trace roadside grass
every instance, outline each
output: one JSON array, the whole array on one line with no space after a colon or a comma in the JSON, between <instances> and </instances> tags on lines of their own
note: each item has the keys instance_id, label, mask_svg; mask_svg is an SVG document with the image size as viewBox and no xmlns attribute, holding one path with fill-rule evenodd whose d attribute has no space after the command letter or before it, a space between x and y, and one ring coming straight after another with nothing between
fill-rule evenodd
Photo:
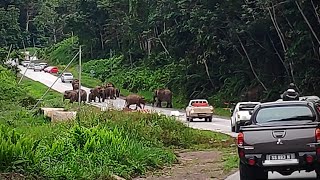
<instances>
[{"instance_id":1,"label":"roadside grass","mask_svg":"<svg viewBox=\"0 0 320 180\"><path fill-rule=\"evenodd\" d=\"M112 179L111 175L115 174L128 179L165 166L169 166L178 161L174 150L181 149L201 150L210 149L215 149L223 152L226 173L238 165L233 164L236 159L233 150L234 138L217 132L199 130L190 128L175 119L161 115L110 111L102 112L95 107L85 106L78 115L81 120L59 123L51 123L43 116L22 107L14 103L9 103L5 105L11 113L0 119L0 172L18 172L30 177L38 177L46 179ZM43 84L27 79L23 79L22 86L28 92L25 96L31 96L38 99L48 88ZM62 94L52 90L48 94L41 105L51 107L58 106L72 108L71 104L62 102ZM31 107L35 102L31 102Z\"/></svg>"},{"instance_id":2,"label":"roadside grass","mask_svg":"<svg viewBox=\"0 0 320 180\"><path fill-rule=\"evenodd\" d=\"M230 116L231 118L231 114L229 110L227 109L222 108L218 107L214 109L214 114L220 116L229 118Z\"/></svg>"}]
</instances>

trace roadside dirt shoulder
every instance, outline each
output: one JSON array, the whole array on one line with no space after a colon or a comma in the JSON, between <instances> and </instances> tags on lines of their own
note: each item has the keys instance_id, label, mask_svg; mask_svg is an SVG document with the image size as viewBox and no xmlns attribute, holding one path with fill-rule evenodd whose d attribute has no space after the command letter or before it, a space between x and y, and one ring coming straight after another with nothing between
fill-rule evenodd
<instances>
[{"instance_id":1,"label":"roadside dirt shoulder","mask_svg":"<svg viewBox=\"0 0 320 180\"><path fill-rule=\"evenodd\" d=\"M215 150L214 151L206 151L184 152L180 152L178 157L179 163L174 165L173 167L164 168L163 170L158 171L148 174L144 177L139 177L133 180L164 180L168 179L173 180L205 180L210 179L219 180L223 180L236 171L236 170L229 172L224 172L223 168L222 153Z\"/></svg>"}]
</instances>

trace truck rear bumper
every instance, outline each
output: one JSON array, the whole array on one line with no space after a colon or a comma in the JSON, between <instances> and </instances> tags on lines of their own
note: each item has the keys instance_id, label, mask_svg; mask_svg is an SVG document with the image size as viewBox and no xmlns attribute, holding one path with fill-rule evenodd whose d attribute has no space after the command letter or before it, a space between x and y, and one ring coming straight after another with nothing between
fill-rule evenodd
<instances>
[{"instance_id":1,"label":"truck rear bumper","mask_svg":"<svg viewBox=\"0 0 320 180\"><path fill-rule=\"evenodd\" d=\"M299 153L295 153L297 158L293 159L283 160L266 160L264 155L256 154L246 154L244 158L240 158L241 163L245 164L249 164L249 160L255 159L255 164L250 166L254 166L262 168L267 171L273 171L278 172L281 174L287 174L289 171L289 174L295 171L298 171L305 170L308 172L315 170L320 169L320 159L319 155L316 155L316 152L303 152ZM307 157L312 157L312 160L308 162Z\"/></svg>"},{"instance_id":2,"label":"truck rear bumper","mask_svg":"<svg viewBox=\"0 0 320 180\"><path fill-rule=\"evenodd\" d=\"M201 118L212 117L213 114L211 113L193 113L195 114L190 114L189 117L196 118Z\"/></svg>"}]
</instances>

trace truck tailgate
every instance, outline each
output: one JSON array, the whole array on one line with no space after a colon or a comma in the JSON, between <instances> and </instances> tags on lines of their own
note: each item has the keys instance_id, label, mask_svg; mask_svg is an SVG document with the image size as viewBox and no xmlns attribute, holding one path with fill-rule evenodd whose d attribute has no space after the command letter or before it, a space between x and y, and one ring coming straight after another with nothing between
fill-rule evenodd
<instances>
[{"instance_id":1,"label":"truck tailgate","mask_svg":"<svg viewBox=\"0 0 320 180\"><path fill-rule=\"evenodd\" d=\"M212 109L211 111L210 107L192 107L192 110L195 111L191 113L198 113L199 114L204 113L202 114L212 113Z\"/></svg>"},{"instance_id":2,"label":"truck tailgate","mask_svg":"<svg viewBox=\"0 0 320 180\"><path fill-rule=\"evenodd\" d=\"M242 128L244 136L244 146L250 146L245 150L246 154L263 154L272 152L273 153L288 153L288 151L293 150L296 152L302 152L315 151L315 147L308 146L309 143L315 143L315 132L317 125L315 124L308 125L304 125L284 126L261 127L257 126L253 127L246 127Z\"/></svg>"}]
</instances>

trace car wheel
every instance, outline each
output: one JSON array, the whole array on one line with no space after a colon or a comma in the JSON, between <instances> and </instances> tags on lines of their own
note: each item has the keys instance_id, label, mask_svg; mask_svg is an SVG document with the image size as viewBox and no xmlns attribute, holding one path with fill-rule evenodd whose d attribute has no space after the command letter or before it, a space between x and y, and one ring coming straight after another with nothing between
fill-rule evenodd
<instances>
[{"instance_id":1,"label":"car wheel","mask_svg":"<svg viewBox=\"0 0 320 180\"><path fill-rule=\"evenodd\" d=\"M238 133L239 133L240 127L241 126L237 123L235 123L235 132Z\"/></svg>"},{"instance_id":2,"label":"car wheel","mask_svg":"<svg viewBox=\"0 0 320 180\"><path fill-rule=\"evenodd\" d=\"M320 180L320 170L316 170L316 179L319 180Z\"/></svg>"},{"instance_id":3,"label":"car wheel","mask_svg":"<svg viewBox=\"0 0 320 180\"><path fill-rule=\"evenodd\" d=\"M240 174L240 180L267 180L268 178L268 172L263 170L262 168L251 166L244 164L240 162L239 168Z\"/></svg>"},{"instance_id":4,"label":"car wheel","mask_svg":"<svg viewBox=\"0 0 320 180\"><path fill-rule=\"evenodd\" d=\"M212 117L209 117L208 120L208 122L212 122Z\"/></svg>"},{"instance_id":5,"label":"car wheel","mask_svg":"<svg viewBox=\"0 0 320 180\"><path fill-rule=\"evenodd\" d=\"M190 121L189 117L186 117L186 121Z\"/></svg>"},{"instance_id":6,"label":"car wheel","mask_svg":"<svg viewBox=\"0 0 320 180\"><path fill-rule=\"evenodd\" d=\"M232 121L233 120L230 120L231 132L235 132L235 126L233 126Z\"/></svg>"},{"instance_id":7,"label":"car wheel","mask_svg":"<svg viewBox=\"0 0 320 180\"><path fill-rule=\"evenodd\" d=\"M189 117L189 122L193 122L193 118L191 117Z\"/></svg>"}]
</instances>

